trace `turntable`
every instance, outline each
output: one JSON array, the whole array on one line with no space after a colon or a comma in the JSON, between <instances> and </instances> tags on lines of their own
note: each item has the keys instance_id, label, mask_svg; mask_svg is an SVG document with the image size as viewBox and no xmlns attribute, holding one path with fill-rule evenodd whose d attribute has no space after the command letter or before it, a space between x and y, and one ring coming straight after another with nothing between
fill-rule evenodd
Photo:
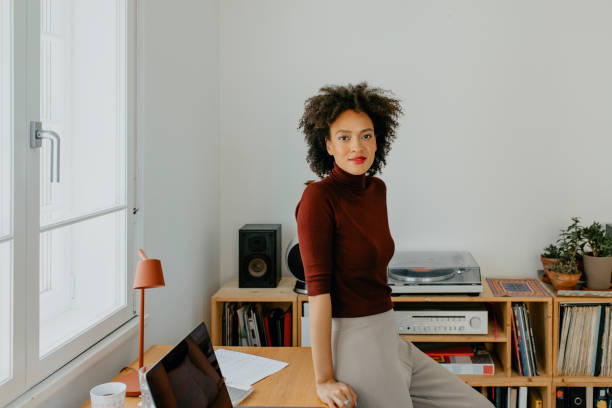
<instances>
[{"instance_id":1,"label":"turntable","mask_svg":"<svg viewBox=\"0 0 612 408\"><path fill-rule=\"evenodd\" d=\"M388 285L392 288L392 295L411 294L463 294L478 295L483 291L481 279L480 268L470 253L466 251L396 251L388 266Z\"/></svg>"}]
</instances>

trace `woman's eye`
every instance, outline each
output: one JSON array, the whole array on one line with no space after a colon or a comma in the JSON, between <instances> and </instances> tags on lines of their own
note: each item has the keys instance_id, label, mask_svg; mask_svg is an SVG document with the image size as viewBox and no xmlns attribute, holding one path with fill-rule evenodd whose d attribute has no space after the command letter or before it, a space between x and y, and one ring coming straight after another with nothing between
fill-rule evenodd
<instances>
[{"instance_id":1,"label":"woman's eye","mask_svg":"<svg viewBox=\"0 0 612 408\"><path fill-rule=\"evenodd\" d=\"M363 136L364 138L369 139L373 136L371 134L367 134Z\"/></svg>"},{"instance_id":2,"label":"woman's eye","mask_svg":"<svg viewBox=\"0 0 612 408\"><path fill-rule=\"evenodd\" d=\"M344 140L348 140L348 137L346 136L341 136L340 135L339 140L344 141Z\"/></svg>"}]
</instances>

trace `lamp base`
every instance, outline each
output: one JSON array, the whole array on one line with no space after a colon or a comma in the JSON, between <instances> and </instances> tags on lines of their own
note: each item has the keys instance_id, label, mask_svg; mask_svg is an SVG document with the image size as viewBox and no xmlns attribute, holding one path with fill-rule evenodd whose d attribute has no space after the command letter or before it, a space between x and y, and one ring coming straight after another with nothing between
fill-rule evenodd
<instances>
[{"instance_id":1,"label":"lamp base","mask_svg":"<svg viewBox=\"0 0 612 408\"><path fill-rule=\"evenodd\" d=\"M126 384L127 389L126 390L126 397L137 397L141 395L140 388L138 371L134 370L122 375L114 381L119 382Z\"/></svg>"}]
</instances>

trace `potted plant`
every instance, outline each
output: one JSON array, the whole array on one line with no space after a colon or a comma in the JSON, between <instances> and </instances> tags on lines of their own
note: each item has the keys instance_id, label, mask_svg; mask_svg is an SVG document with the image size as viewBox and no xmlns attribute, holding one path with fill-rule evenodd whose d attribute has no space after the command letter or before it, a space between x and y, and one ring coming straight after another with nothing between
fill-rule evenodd
<instances>
[{"instance_id":1,"label":"potted plant","mask_svg":"<svg viewBox=\"0 0 612 408\"><path fill-rule=\"evenodd\" d=\"M587 287L590 289L604 290L609 289L612 276L612 237L608 235L600 223L594 222L590 226L583 229L583 236L591 251L584 254L584 264L587 283Z\"/></svg>"},{"instance_id":2,"label":"potted plant","mask_svg":"<svg viewBox=\"0 0 612 408\"><path fill-rule=\"evenodd\" d=\"M557 242L560 252L560 258L574 259L578 269L581 273L584 271L583 266L583 257L585 242L583 235L583 227L581 226L579 217L571 217L572 222L565 230L561 230L560 236Z\"/></svg>"},{"instance_id":3,"label":"potted plant","mask_svg":"<svg viewBox=\"0 0 612 408\"><path fill-rule=\"evenodd\" d=\"M561 259L553 265L547 272L554 289L558 290L561 289L574 289L582 273L578 269L575 259Z\"/></svg>"},{"instance_id":4,"label":"potted plant","mask_svg":"<svg viewBox=\"0 0 612 408\"><path fill-rule=\"evenodd\" d=\"M544 271L544 275L542 277L543 281L548 283L551 281L548 277L548 272L553 265L558 262L561 255L559 248L553 244L551 244L545 248L543 253L541 255L541 262L543 266Z\"/></svg>"},{"instance_id":5,"label":"potted plant","mask_svg":"<svg viewBox=\"0 0 612 408\"><path fill-rule=\"evenodd\" d=\"M579 265L585 244L583 233L583 228L580 226L578 217L573 217L572 222L565 230L561 230L560 236L557 241L558 247L558 261L545 271L555 289L573 289L576 285L582 274Z\"/></svg>"}]
</instances>

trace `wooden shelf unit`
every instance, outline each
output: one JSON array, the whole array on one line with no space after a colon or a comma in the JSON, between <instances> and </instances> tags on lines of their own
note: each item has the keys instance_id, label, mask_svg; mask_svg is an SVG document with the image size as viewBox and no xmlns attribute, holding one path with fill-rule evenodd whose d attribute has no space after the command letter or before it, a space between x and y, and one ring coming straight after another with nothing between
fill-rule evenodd
<instances>
[{"instance_id":1,"label":"wooden shelf unit","mask_svg":"<svg viewBox=\"0 0 612 408\"><path fill-rule=\"evenodd\" d=\"M226 282L211 298L211 331L210 335L213 346L222 346L222 323L224 307L224 303L229 302L236 303L240 305L244 303L265 303L270 307L281 307L284 311L289 306L291 307L292 319L292 345L296 346L299 345L298 329L297 296L293 289L295 282L295 278L282 277L277 288L238 288L238 278L236 277Z\"/></svg>"},{"instance_id":2,"label":"wooden shelf unit","mask_svg":"<svg viewBox=\"0 0 612 408\"><path fill-rule=\"evenodd\" d=\"M612 298L592 297L577 297L555 296L553 300L553 345L552 349L553 371L551 392L554 401L557 387L585 387L589 386L598 387L612 387L612 377L588 376L563 376L559 375L558 368L559 335L560 325L560 306L562 303L589 304L612 304Z\"/></svg>"},{"instance_id":3,"label":"wooden shelf unit","mask_svg":"<svg viewBox=\"0 0 612 408\"><path fill-rule=\"evenodd\" d=\"M394 303L409 302L422 304L431 303L476 303L487 304L495 313L497 333L490 313L488 325L489 333L485 335L407 335L402 337L414 342L459 342L482 343L492 351L495 367L495 375L460 375L462 379L471 386L509 386L514 387L525 386L538 388L542 396L545 408L552 408L554 400L552 386L553 358L553 297L494 297L485 281L483 285L483 293L478 296L460 295L404 295L391 297ZM308 302L308 296L293 292L295 278L283 277L277 289L246 289L237 287L237 277L229 281L212 297L211 337L214 345L221 345L221 326L224 302L267 302L293 305L293 344L300 346L301 332L301 314L303 302ZM512 341L511 322L512 306L513 302L524 302L529 308L531 316L538 360L541 375L532 377L521 377L511 366Z\"/></svg>"}]
</instances>

